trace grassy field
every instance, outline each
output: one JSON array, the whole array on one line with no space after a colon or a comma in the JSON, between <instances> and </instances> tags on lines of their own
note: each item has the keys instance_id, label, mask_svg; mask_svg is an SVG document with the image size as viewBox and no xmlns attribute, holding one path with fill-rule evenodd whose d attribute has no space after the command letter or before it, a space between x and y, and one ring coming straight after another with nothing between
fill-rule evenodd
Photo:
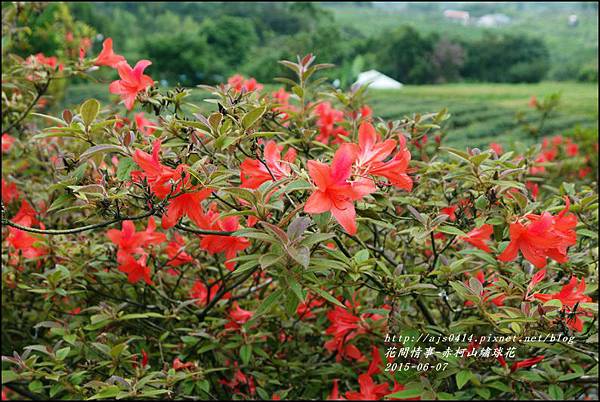
<instances>
[{"instance_id":1,"label":"grassy field","mask_svg":"<svg viewBox=\"0 0 600 402\"><path fill-rule=\"evenodd\" d=\"M447 106L452 116L446 127L448 134L447 143L458 146L484 146L493 141L508 145L516 141L527 143L533 141L526 136L517 122L516 115L517 111L524 111L527 119L532 119L535 113L528 106L529 98L534 94L540 100L545 96L555 92L561 93L560 105L545 126L544 134L551 135L574 129L576 126L597 128L598 112L598 86L594 84L564 83L545 82L538 84L455 84L431 86L405 86L402 90L379 91L370 93L369 104L373 107L375 115L387 119L396 119L411 113L436 112Z\"/></svg>"},{"instance_id":2,"label":"grassy field","mask_svg":"<svg viewBox=\"0 0 600 402\"><path fill-rule=\"evenodd\" d=\"M528 119L533 119L533 112L528 103L531 96L535 96L540 100L545 96L557 92L561 93L561 101L557 110L550 118L546 126L545 135L552 135L571 130L578 126L598 128L598 84L588 84L557 82L546 82L537 84L455 84L424 86L405 86L399 90L369 91L367 101L374 110L375 115L389 120L398 119L413 113L436 112L448 106L451 117L444 128L448 131L447 144L454 146L484 146L493 141L508 145L516 141L528 143L533 140L527 137L517 123L516 114L519 110L525 112ZM94 97L104 102L114 99L108 92L107 85L87 84L85 85L71 85L67 90L65 99L62 106L72 106L80 103L89 97ZM197 90L191 101L200 105L207 93Z\"/></svg>"}]
</instances>

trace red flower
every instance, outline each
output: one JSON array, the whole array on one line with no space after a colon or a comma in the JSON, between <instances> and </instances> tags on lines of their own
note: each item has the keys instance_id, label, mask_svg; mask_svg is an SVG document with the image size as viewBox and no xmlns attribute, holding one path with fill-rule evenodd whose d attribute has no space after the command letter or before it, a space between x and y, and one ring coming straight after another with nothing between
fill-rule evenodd
<instances>
[{"instance_id":1,"label":"red flower","mask_svg":"<svg viewBox=\"0 0 600 402\"><path fill-rule=\"evenodd\" d=\"M110 84L109 89L110 93L118 94L124 102L127 109L131 111L138 93L153 85L154 83L153 79L149 76L143 74L143 70L153 63L147 60L140 60L133 69L124 60L116 65L117 70L121 79L113 82Z\"/></svg>"},{"instance_id":2,"label":"red flower","mask_svg":"<svg viewBox=\"0 0 600 402\"><path fill-rule=\"evenodd\" d=\"M337 306L334 309L328 312L327 317L331 324L326 330L326 334L333 335L333 338L325 343L325 348L331 352L337 351L336 360L340 362L342 358L348 358L358 360L362 360L364 357L356 347L348 342L356 336L366 331L362 325L361 318L356 316L348 309Z\"/></svg>"},{"instance_id":3,"label":"red flower","mask_svg":"<svg viewBox=\"0 0 600 402\"><path fill-rule=\"evenodd\" d=\"M577 156L579 152L579 148L578 145L570 141L566 146L566 152L568 156L573 157Z\"/></svg>"},{"instance_id":4,"label":"red flower","mask_svg":"<svg viewBox=\"0 0 600 402\"><path fill-rule=\"evenodd\" d=\"M123 261L123 258L132 254L143 254L144 252L142 246L148 244L157 244L163 242L166 235L162 234L154 234L155 223L151 217L148 228L145 232L136 232L135 226L133 222L128 220L122 222L122 230L111 229L107 231L107 236L112 242L118 246L118 250L117 255L118 261Z\"/></svg>"},{"instance_id":5,"label":"red flower","mask_svg":"<svg viewBox=\"0 0 600 402\"><path fill-rule=\"evenodd\" d=\"M530 293L537 284L542 281L545 277L547 272L546 269L543 269L534 274L528 286L527 291L525 296L525 300L529 300L530 298Z\"/></svg>"},{"instance_id":6,"label":"red flower","mask_svg":"<svg viewBox=\"0 0 600 402\"><path fill-rule=\"evenodd\" d=\"M193 220L198 220L198 215L202 213L201 202L213 193L211 189L206 188L199 191L181 194L170 201L167 211L163 216L162 221L162 225L163 229L167 229L175 225L183 216L187 216Z\"/></svg>"},{"instance_id":7,"label":"red flower","mask_svg":"<svg viewBox=\"0 0 600 402\"><path fill-rule=\"evenodd\" d=\"M196 367L195 363L191 362L183 363L179 358L175 358L172 364L173 369L176 371L192 369L195 369Z\"/></svg>"},{"instance_id":8,"label":"red flower","mask_svg":"<svg viewBox=\"0 0 600 402\"><path fill-rule=\"evenodd\" d=\"M39 64L48 66L52 68L57 68L57 64L59 68L62 72L62 64L58 65L58 60L57 58L53 56L47 57L42 53L37 53L36 55L32 55L27 58L26 62L27 64L31 64L35 62L39 63Z\"/></svg>"},{"instance_id":9,"label":"red flower","mask_svg":"<svg viewBox=\"0 0 600 402\"><path fill-rule=\"evenodd\" d=\"M358 380L360 387L360 392L350 391L346 392L345 395L348 400L379 400L389 393L389 388L388 384L375 384L372 378L369 374L363 374L359 376Z\"/></svg>"},{"instance_id":10,"label":"red flower","mask_svg":"<svg viewBox=\"0 0 600 402\"><path fill-rule=\"evenodd\" d=\"M103 43L102 50L98 56L95 60L94 64L98 66L108 66L113 68L117 68L117 65L121 62L127 61L123 56L115 54L113 51L113 47L112 38L107 38Z\"/></svg>"},{"instance_id":11,"label":"red flower","mask_svg":"<svg viewBox=\"0 0 600 402\"><path fill-rule=\"evenodd\" d=\"M204 306L214 299L215 295L217 294L221 287L217 284L209 285L210 291L209 291L204 283L200 281L196 281L193 286L190 292L190 297L193 299L198 299L196 303L200 306ZM231 296L230 292L226 292L221 299L225 300L230 298Z\"/></svg>"},{"instance_id":12,"label":"red flower","mask_svg":"<svg viewBox=\"0 0 600 402\"><path fill-rule=\"evenodd\" d=\"M382 142L374 127L369 122L363 122L359 128L359 149L356 163L361 176L369 174L387 178L391 184L397 187L411 191L413 183L411 178L406 173L407 167L411 158L411 154L406 147L406 141L402 134L399 138L399 151L391 160L384 162L396 147L397 142L393 139L389 139Z\"/></svg>"},{"instance_id":13,"label":"red flower","mask_svg":"<svg viewBox=\"0 0 600 402\"><path fill-rule=\"evenodd\" d=\"M12 201L16 201L19 197L19 193L15 183L10 183L3 178L2 178L1 182L2 202L9 205Z\"/></svg>"},{"instance_id":14,"label":"red flower","mask_svg":"<svg viewBox=\"0 0 600 402\"><path fill-rule=\"evenodd\" d=\"M339 384L338 386L339 379L334 379L333 382L333 387L331 391L331 392L327 398L327 400L344 400L346 399L339 395Z\"/></svg>"},{"instance_id":15,"label":"red flower","mask_svg":"<svg viewBox=\"0 0 600 402\"><path fill-rule=\"evenodd\" d=\"M16 251L20 251L23 258L31 259L43 256L48 254L48 249L39 245L41 239L30 234L22 230L11 227L9 227L9 236L6 238L9 245L13 247Z\"/></svg>"},{"instance_id":16,"label":"red flower","mask_svg":"<svg viewBox=\"0 0 600 402\"><path fill-rule=\"evenodd\" d=\"M1 139L2 151L3 153L7 153L9 151L16 139L12 136L6 133L3 133Z\"/></svg>"},{"instance_id":17,"label":"red flower","mask_svg":"<svg viewBox=\"0 0 600 402\"><path fill-rule=\"evenodd\" d=\"M461 240L465 241L478 248L486 252L491 252L491 250L486 243L490 240L490 237L493 232L493 228L490 224L485 224L480 227L475 229L474 229L467 233L467 236L460 237Z\"/></svg>"},{"instance_id":18,"label":"red flower","mask_svg":"<svg viewBox=\"0 0 600 402\"><path fill-rule=\"evenodd\" d=\"M147 366L148 364L148 355L144 349L141 350L142 358L141 367L143 368Z\"/></svg>"},{"instance_id":19,"label":"red flower","mask_svg":"<svg viewBox=\"0 0 600 402\"><path fill-rule=\"evenodd\" d=\"M168 243L166 250L169 260L167 264L169 266L175 267L192 262L193 260L191 256L184 251L185 246L185 242L182 236L175 232L174 236L174 240Z\"/></svg>"},{"instance_id":20,"label":"red flower","mask_svg":"<svg viewBox=\"0 0 600 402\"><path fill-rule=\"evenodd\" d=\"M530 358L522 361L516 362L514 362L511 366L511 372L513 372L521 368L525 368L534 366L535 365L543 360L545 356L537 356L539 357Z\"/></svg>"},{"instance_id":21,"label":"red flower","mask_svg":"<svg viewBox=\"0 0 600 402\"><path fill-rule=\"evenodd\" d=\"M307 164L309 173L317 188L305 203L304 211L310 214L317 214L330 211L339 224L350 234L355 234L357 230L355 218L355 211L353 201L361 199L362 197L375 191L375 185L371 180L365 179L354 182L349 182L352 166L357 157L356 145L345 143L336 151L331 166L310 159Z\"/></svg>"},{"instance_id":22,"label":"red flower","mask_svg":"<svg viewBox=\"0 0 600 402\"><path fill-rule=\"evenodd\" d=\"M310 295L306 297L309 301L300 303L296 309L296 313L300 319L308 319L314 317L312 309L320 307L325 303L325 300L317 297L313 297L312 299Z\"/></svg>"},{"instance_id":23,"label":"red flower","mask_svg":"<svg viewBox=\"0 0 600 402\"><path fill-rule=\"evenodd\" d=\"M138 129L143 135L148 136L152 135L156 129L153 127L153 123L144 117L144 113L140 112L135 114L135 118L136 124Z\"/></svg>"},{"instance_id":24,"label":"red flower","mask_svg":"<svg viewBox=\"0 0 600 402\"><path fill-rule=\"evenodd\" d=\"M526 222L522 223L518 221L510 225L510 235L511 241L504 251L498 257L499 261L508 262L514 260L520 250L524 257L538 268L546 267L548 257L560 263L568 261L567 251L568 247L576 243L576 234L574 229L577 224L577 219L575 215L567 213L571 203L566 197L566 206L556 217L545 211L542 215L529 214L525 216Z\"/></svg>"},{"instance_id":25,"label":"red flower","mask_svg":"<svg viewBox=\"0 0 600 402\"><path fill-rule=\"evenodd\" d=\"M255 394L256 390L253 377L245 375L241 370L237 362L234 362L235 371L232 380L228 381L224 379L220 379L218 382L230 388L237 394L241 394L240 386L245 385L252 396ZM228 362L225 363L229 364Z\"/></svg>"},{"instance_id":26,"label":"red flower","mask_svg":"<svg viewBox=\"0 0 600 402\"><path fill-rule=\"evenodd\" d=\"M316 106L314 111L318 118L316 124L319 129L320 133L315 140L328 144L332 137L334 143L339 143L344 141L340 138L340 135L348 136L348 133L341 127L335 127L336 124L344 120L344 115L342 111L338 111L332 107L330 102L323 102Z\"/></svg>"},{"instance_id":27,"label":"red flower","mask_svg":"<svg viewBox=\"0 0 600 402\"><path fill-rule=\"evenodd\" d=\"M212 254L225 253L226 262L225 265L229 270L233 270L235 263L229 260L235 257L239 251L249 247L250 243L247 238L235 236L207 235L200 235L200 247ZM206 214L200 214L197 218L191 217L198 227L208 230L233 232L240 229L239 220L239 216L231 216L223 218L219 218L219 214L216 210L216 204L212 204Z\"/></svg>"},{"instance_id":28,"label":"red flower","mask_svg":"<svg viewBox=\"0 0 600 402\"><path fill-rule=\"evenodd\" d=\"M13 227L9 227L9 234L6 239L9 245L22 255L24 258L31 259L43 256L48 254L50 250L39 244L43 237L37 235L33 235L25 231ZM32 227L38 224L42 229L44 226L37 218L37 213L26 200L22 200L20 208L16 215L13 217L12 221L23 226ZM3 197L4 195L4 188L3 190Z\"/></svg>"},{"instance_id":29,"label":"red flower","mask_svg":"<svg viewBox=\"0 0 600 402\"><path fill-rule=\"evenodd\" d=\"M236 300L235 302L234 300L232 308L229 311L229 315L230 321L224 325L227 330L239 330L243 324L250 320L253 317L254 313L250 311L240 308Z\"/></svg>"},{"instance_id":30,"label":"red flower","mask_svg":"<svg viewBox=\"0 0 600 402\"><path fill-rule=\"evenodd\" d=\"M246 80L243 76L239 74L235 74L228 79L228 84L238 92L245 90L246 92L259 91L263 88L263 85L257 83L257 81L253 78Z\"/></svg>"},{"instance_id":31,"label":"red flower","mask_svg":"<svg viewBox=\"0 0 600 402\"><path fill-rule=\"evenodd\" d=\"M188 166L180 165L175 169L162 165L159 158L160 148L160 140L156 140L153 144L153 151L152 155L137 149L132 159L141 167L142 171L136 171L132 172L132 179L136 181L141 181L141 179L146 179L152 192L159 198L164 199L173 191L178 192L185 191L185 192L171 199L167 210L162 219L162 225L163 229L167 229L175 225L183 216L187 216L194 221L201 220L202 210L200 203L210 195L213 190L206 188L200 190L198 186L189 186L190 175L184 175L185 170Z\"/></svg>"},{"instance_id":32,"label":"red flower","mask_svg":"<svg viewBox=\"0 0 600 402\"><path fill-rule=\"evenodd\" d=\"M282 147L278 146L273 140L267 142L264 149L264 160L268 168L260 161L248 158L243 161L241 165L241 187L254 189L259 187L262 183L273 180L273 176L276 181L291 175L291 169L290 165L294 162L296 155L296 150L290 147L282 160L281 155Z\"/></svg>"},{"instance_id":33,"label":"red flower","mask_svg":"<svg viewBox=\"0 0 600 402\"><path fill-rule=\"evenodd\" d=\"M440 212L445 215L449 216L449 220L452 221L456 221L456 217L455 212L458 208L458 205L452 205L441 209Z\"/></svg>"},{"instance_id":34,"label":"red flower","mask_svg":"<svg viewBox=\"0 0 600 402\"><path fill-rule=\"evenodd\" d=\"M531 97L528 104L529 107L534 108L538 106L538 102L536 96L531 96Z\"/></svg>"},{"instance_id":35,"label":"red flower","mask_svg":"<svg viewBox=\"0 0 600 402\"><path fill-rule=\"evenodd\" d=\"M539 193L539 185L536 183L529 181L527 181L526 184L526 188L530 190L531 194L533 200L536 200Z\"/></svg>"},{"instance_id":36,"label":"red flower","mask_svg":"<svg viewBox=\"0 0 600 402\"><path fill-rule=\"evenodd\" d=\"M143 280L149 285L154 285L150 277L150 268L146 266L146 255L143 255L138 261L131 254L126 254L121 258L120 263L118 267L119 271L128 274L128 281L133 284L137 283L138 281Z\"/></svg>"},{"instance_id":37,"label":"red flower","mask_svg":"<svg viewBox=\"0 0 600 402\"><path fill-rule=\"evenodd\" d=\"M381 356L378 349L374 344L372 347L372 358L368 368L367 373L369 375L373 375L377 374L381 372L381 370L380 365L381 367L382 361Z\"/></svg>"},{"instance_id":38,"label":"red flower","mask_svg":"<svg viewBox=\"0 0 600 402\"><path fill-rule=\"evenodd\" d=\"M498 155L502 155L504 153L502 145L494 142L489 144L490 148Z\"/></svg>"},{"instance_id":39,"label":"red flower","mask_svg":"<svg viewBox=\"0 0 600 402\"><path fill-rule=\"evenodd\" d=\"M584 295L586 286L584 277L578 284L577 278L573 276L568 284L563 286L560 292L552 294L544 294L538 293L534 294L535 298L545 303L550 300L560 300L563 305L572 308L578 303L586 303L592 301L591 297Z\"/></svg>"}]
</instances>

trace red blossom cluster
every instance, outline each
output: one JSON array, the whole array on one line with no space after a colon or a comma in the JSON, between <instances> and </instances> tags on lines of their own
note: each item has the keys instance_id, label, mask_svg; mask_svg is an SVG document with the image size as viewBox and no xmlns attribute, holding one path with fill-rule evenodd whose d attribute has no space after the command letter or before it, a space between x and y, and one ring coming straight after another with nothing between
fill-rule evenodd
<instances>
[{"instance_id":1,"label":"red blossom cluster","mask_svg":"<svg viewBox=\"0 0 600 402\"><path fill-rule=\"evenodd\" d=\"M235 91L240 92L245 91L247 92L260 91L263 89L263 85L258 83L255 78L244 79L246 78L239 74L235 74L235 75L228 78L228 83Z\"/></svg>"},{"instance_id":2,"label":"red blossom cluster","mask_svg":"<svg viewBox=\"0 0 600 402\"><path fill-rule=\"evenodd\" d=\"M560 263L568 262L568 248L576 243L576 237L575 228L578 220L574 214L568 213L570 206L570 201L567 196L565 208L557 216L553 216L548 212L544 212L540 215L536 214L529 214L510 224L510 243L498 257L499 261L508 262L514 260L520 251L526 259L538 268L546 267L548 257Z\"/></svg>"},{"instance_id":3,"label":"red blossom cluster","mask_svg":"<svg viewBox=\"0 0 600 402\"><path fill-rule=\"evenodd\" d=\"M407 149L404 138L400 136L398 141L392 139L382 142L371 124L366 122L359 127L359 144L349 143L342 144L336 152L330 166L324 163L312 160L307 161L309 174L317 189L306 201L304 211L311 214L330 212L342 227L350 234L355 234L357 230L355 215L354 202L376 191L376 184L369 176L378 176L385 177L391 185L410 191L412 190L412 181L406 173L411 154ZM387 160L390 155L395 149L399 149L391 159Z\"/></svg>"}]
</instances>

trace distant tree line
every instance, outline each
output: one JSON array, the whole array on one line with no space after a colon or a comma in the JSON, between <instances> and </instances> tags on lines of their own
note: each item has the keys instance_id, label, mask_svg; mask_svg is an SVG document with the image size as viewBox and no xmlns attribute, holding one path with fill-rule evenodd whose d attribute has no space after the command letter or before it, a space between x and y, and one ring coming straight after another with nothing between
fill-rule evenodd
<instances>
[{"instance_id":1,"label":"distant tree line","mask_svg":"<svg viewBox=\"0 0 600 402\"><path fill-rule=\"evenodd\" d=\"M410 26L401 26L377 36L368 37L354 29L338 26L331 12L315 3L238 3L234 2L214 3L69 3L74 18L84 21L104 36L113 37L122 48L116 49L130 59L150 58L155 65L156 78L185 85L220 82L235 72L242 72L265 82L282 73L275 62L309 52L316 53L320 61L334 63L342 67L330 78L340 78L343 85L350 83L361 68L375 68L404 83L419 84L461 81L516 82L537 82L544 79L550 67L549 51L542 40L518 34L486 34L481 37L468 40L421 33ZM584 80L597 80L597 71L583 71L580 78Z\"/></svg>"}]
</instances>

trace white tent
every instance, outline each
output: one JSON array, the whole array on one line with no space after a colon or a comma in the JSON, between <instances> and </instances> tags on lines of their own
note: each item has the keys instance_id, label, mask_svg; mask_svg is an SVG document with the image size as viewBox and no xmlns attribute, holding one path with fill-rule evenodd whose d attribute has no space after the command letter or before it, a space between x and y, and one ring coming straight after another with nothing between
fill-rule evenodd
<instances>
[{"instance_id":1,"label":"white tent","mask_svg":"<svg viewBox=\"0 0 600 402\"><path fill-rule=\"evenodd\" d=\"M354 84L356 86L360 86L367 85L373 89L397 89L402 88L403 84L385 75L378 71L374 70L369 70L359 74L357 80Z\"/></svg>"}]
</instances>

